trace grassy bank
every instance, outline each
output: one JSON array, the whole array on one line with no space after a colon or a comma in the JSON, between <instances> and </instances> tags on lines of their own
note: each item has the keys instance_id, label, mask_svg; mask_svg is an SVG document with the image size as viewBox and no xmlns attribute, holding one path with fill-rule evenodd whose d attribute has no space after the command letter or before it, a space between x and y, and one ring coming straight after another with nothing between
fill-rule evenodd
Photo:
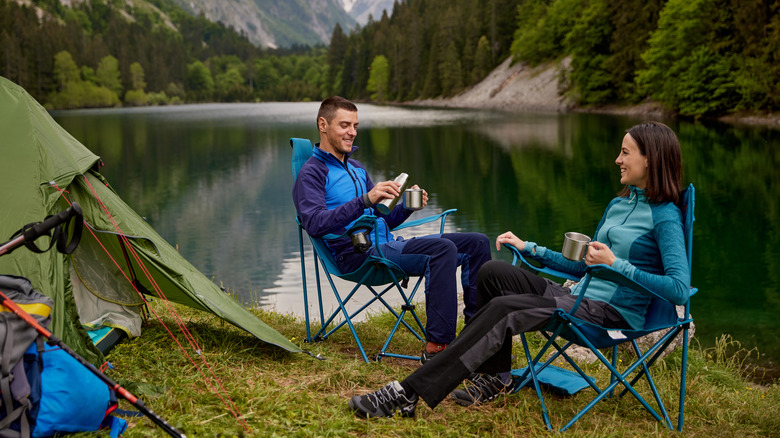
<instances>
[{"instance_id":1,"label":"grassy bank","mask_svg":"<svg viewBox=\"0 0 780 438\"><path fill-rule=\"evenodd\" d=\"M246 432L157 321L150 323L142 337L119 345L107 356L114 367L108 375L123 384L162 417L189 436L533 436L547 435L538 401L533 391L525 389L480 408L464 408L447 399L435 411L420 402L416 419L379 419L367 421L355 418L346 405L347 397L379 388L390 380L403 378L419 365L410 361L389 359L367 364L362 362L348 331L342 331L324 343L304 344L305 328L300 318L269 312L256 312L263 320L312 353L324 356L327 360L318 360L306 354L290 354L258 341L244 332L207 314L176 306L188 329L197 340L210 367L234 402L251 430ZM724 338L715 348L703 350L694 345L690 353L684 436L721 437L780 436L780 385L758 386L741 377L744 354L726 354L734 345ZM632 397L602 401L566 434L572 436L679 436L651 418ZM677 417L675 398L680 360L679 351L667 357L656 372L657 384L673 418ZM592 391L586 390L570 398L548 396L548 409L554 426L559 427L592 397ZM368 351L378 351L390 321L386 315L378 315L357 326ZM162 431L145 418L132 418L124 437L163 436ZM422 344L407 333L401 333L394 342L394 350L411 354L418 352ZM585 369L603 382L605 374L596 365ZM171 331L178 332L171 318L162 318ZM644 395L650 392L643 383L637 388ZM190 350L204 373L211 374ZM131 405L123 401L120 408L133 409ZM521 357L518 341L516 356Z\"/></svg>"}]
</instances>

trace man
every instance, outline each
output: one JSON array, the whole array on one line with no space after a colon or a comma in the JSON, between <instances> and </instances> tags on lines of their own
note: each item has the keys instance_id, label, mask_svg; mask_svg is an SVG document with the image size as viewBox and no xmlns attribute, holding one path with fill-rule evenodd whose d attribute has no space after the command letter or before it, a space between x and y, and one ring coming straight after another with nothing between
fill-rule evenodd
<instances>
[{"instance_id":1,"label":"man","mask_svg":"<svg viewBox=\"0 0 780 438\"><path fill-rule=\"evenodd\" d=\"M476 278L479 268L491 258L489 238L480 233L452 233L396 240L390 231L405 221L413 213L400 202L386 216L375 209L375 205L385 199L391 199L400 195L400 185L393 181L384 181L374 184L362 164L350 157L358 148L352 144L357 134L358 121L357 106L342 97L334 96L322 101L317 118L320 141L314 149L312 157L302 166L293 189L293 200L304 227L310 235L317 237L331 233L343 234L352 223L364 214L377 215L379 238L368 250L362 253L355 250L349 237L328 240L327 244L341 270L346 273L357 269L369 255L380 255L376 245L380 245L385 257L397 264L409 275L425 275L427 343L420 357L423 363L442 350L455 338L457 315L456 268L461 265L466 321L476 312ZM423 190L423 208L427 205L428 195Z\"/></svg>"}]
</instances>

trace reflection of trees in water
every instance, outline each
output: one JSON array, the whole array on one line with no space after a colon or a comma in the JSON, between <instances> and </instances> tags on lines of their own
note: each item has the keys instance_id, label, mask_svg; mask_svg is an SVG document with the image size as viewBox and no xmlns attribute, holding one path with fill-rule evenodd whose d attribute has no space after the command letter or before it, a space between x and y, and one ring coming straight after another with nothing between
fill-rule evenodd
<instances>
[{"instance_id":1,"label":"reflection of trees in water","mask_svg":"<svg viewBox=\"0 0 780 438\"><path fill-rule=\"evenodd\" d=\"M697 217L694 259L694 282L707 281L705 306L711 311L712 320L697 326L711 333L729 332L744 342L749 338L749 346L759 346L759 351L778 358L780 351L775 332L779 327L775 314L780 307L780 250L780 217L778 201L780 197L780 131L760 128L737 128L725 125L705 126L698 124L680 124L680 136L684 149L686 164L685 170L697 186Z\"/></svg>"},{"instance_id":2,"label":"reflection of trees in water","mask_svg":"<svg viewBox=\"0 0 780 438\"><path fill-rule=\"evenodd\" d=\"M273 278L281 269L278 263L296 242L293 207L290 197L289 137L307 132L281 129L271 135L266 131L252 129L249 125L226 127L221 122L202 120L197 123L164 123L139 116L121 120L117 117L104 117L97 125L111 127L98 130L89 129L96 123L88 118L68 118L63 125L86 144L100 145L96 152L103 157L113 157L103 171L118 193L189 260L210 278L234 292L248 295L272 284Z\"/></svg>"}]
</instances>

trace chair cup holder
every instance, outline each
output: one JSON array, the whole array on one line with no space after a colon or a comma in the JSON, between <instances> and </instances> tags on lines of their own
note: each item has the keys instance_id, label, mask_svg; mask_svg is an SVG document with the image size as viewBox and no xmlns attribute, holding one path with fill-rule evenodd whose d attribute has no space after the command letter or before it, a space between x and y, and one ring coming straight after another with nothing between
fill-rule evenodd
<instances>
[{"instance_id":1,"label":"chair cup holder","mask_svg":"<svg viewBox=\"0 0 780 438\"><path fill-rule=\"evenodd\" d=\"M351 241L354 248L356 252L361 253L365 253L372 245L370 237L370 229L358 229L350 235Z\"/></svg>"}]
</instances>

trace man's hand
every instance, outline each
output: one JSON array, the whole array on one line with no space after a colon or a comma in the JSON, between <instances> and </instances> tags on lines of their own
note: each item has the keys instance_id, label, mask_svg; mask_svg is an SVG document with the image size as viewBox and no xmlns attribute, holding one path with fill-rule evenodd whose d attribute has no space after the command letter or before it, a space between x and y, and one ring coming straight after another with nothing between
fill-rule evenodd
<instances>
[{"instance_id":1,"label":"man's hand","mask_svg":"<svg viewBox=\"0 0 780 438\"><path fill-rule=\"evenodd\" d=\"M423 209L427 206L428 200L428 193L423 188L422 193L422 205ZM414 187L410 187L413 189L419 189L421 188L417 185L412 186Z\"/></svg>"},{"instance_id":2,"label":"man's hand","mask_svg":"<svg viewBox=\"0 0 780 438\"><path fill-rule=\"evenodd\" d=\"M369 200L373 206L375 205L384 199L390 199L394 198L400 194L400 184L392 180L388 181L380 182L373 187L368 193Z\"/></svg>"}]
</instances>

